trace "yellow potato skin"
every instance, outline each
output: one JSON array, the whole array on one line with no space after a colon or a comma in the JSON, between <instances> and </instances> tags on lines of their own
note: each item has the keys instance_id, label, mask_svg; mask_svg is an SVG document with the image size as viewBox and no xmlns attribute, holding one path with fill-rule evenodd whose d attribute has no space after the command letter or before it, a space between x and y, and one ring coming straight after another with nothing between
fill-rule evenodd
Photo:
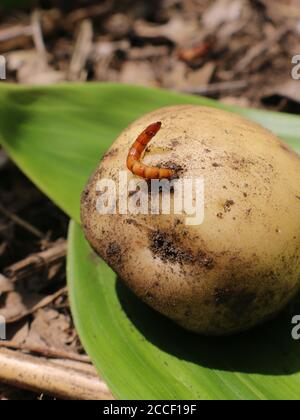
<instances>
[{"instance_id":1,"label":"yellow potato skin","mask_svg":"<svg viewBox=\"0 0 300 420\"><path fill-rule=\"evenodd\" d=\"M300 158L273 134L260 126L234 114L206 107L185 105L160 109L144 116L135 122L121 134L104 157L82 196L82 221L86 237L97 253L108 263L131 290L145 302L186 329L206 335L224 335L243 331L271 318L287 304L300 288ZM191 177L203 177L205 182L205 220L201 226L186 226L184 216L168 215L99 215L96 210L96 182L103 177L118 180L119 172L126 170L126 158L130 147L139 134L150 124L156 121L162 121L162 128L150 144L143 159L144 164L154 166L170 162L183 168L180 176ZM128 180L135 177L128 171Z\"/></svg>"}]
</instances>

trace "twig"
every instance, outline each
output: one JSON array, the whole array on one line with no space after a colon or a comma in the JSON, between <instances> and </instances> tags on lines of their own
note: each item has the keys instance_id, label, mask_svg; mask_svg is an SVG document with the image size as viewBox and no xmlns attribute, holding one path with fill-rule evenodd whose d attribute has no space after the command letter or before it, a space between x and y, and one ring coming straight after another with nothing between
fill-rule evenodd
<instances>
[{"instance_id":1,"label":"twig","mask_svg":"<svg viewBox=\"0 0 300 420\"><path fill-rule=\"evenodd\" d=\"M31 25L14 25L16 26L11 26L0 30L0 42L4 42L9 41L16 38L23 37L30 37L32 34L32 29Z\"/></svg>"},{"instance_id":2,"label":"twig","mask_svg":"<svg viewBox=\"0 0 300 420\"><path fill-rule=\"evenodd\" d=\"M43 37L42 27L41 20L41 15L39 11L35 10L32 14L31 20L32 22L32 34L34 43L40 60L41 68L46 70L48 67L47 51L45 45Z\"/></svg>"},{"instance_id":3,"label":"twig","mask_svg":"<svg viewBox=\"0 0 300 420\"><path fill-rule=\"evenodd\" d=\"M59 297L67 292L67 287L64 287L55 293L51 295L47 296L43 299L37 304L31 308L27 310L16 316L6 319L6 322L10 324L19 321L24 318L47 306Z\"/></svg>"},{"instance_id":4,"label":"twig","mask_svg":"<svg viewBox=\"0 0 300 420\"><path fill-rule=\"evenodd\" d=\"M38 272L40 272L50 268L50 267L59 263L63 261L66 255L67 249L67 242L64 240L60 240L55 242L52 247L44 251L29 256L23 260L16 263L5 269L4 272L5 276L9 278L13 282L27 278Z\"/></svg>"},{"instance_id":5,"label":"twig","mask_svg":"<svg viewBox=\"0 0 300 420\"><path fill-rule=\"evenodd\" d=\"M81 23L79 32L75 46L73 55L71 61L69 71L69 77L68 75L69 80L74 81L79 80L83 81L86 77L83 77L83 71L85 67L86 63L92 49L93 29L92 23L90 20L86 20Z\"/></svg>"},{"instance_id":6,"label":"twig","mask_svg":"<svg viewBox=\"0 0 300 420\"><path fill-rule=\"evenodd\" d=\"M73 352L66 351L61 349L57 349L52 347L41 346L28 344L22 344L12 341L0 341L0 348L6 348L23 351L24 352L28 352L38 354L46 358L63 359L75 361L83 363L92 363L89 357L85 355L80 355Z\"/></svg>"},{"instance_id":7,"label":"twig","mask_svg":"<svg viewBox=\"0 0 300 420\"><path fill-rule=\"evenodd\" d=\"M181 90L182 92L195 94L200 95L210 95L222 93L227 91L236 90L240 90L248 87L249 83L248 81L242 80L240 81L235 81L216 83L211 84L207 86L196 88L192 88L190 89L188 88Z\"/></svg>"},{"instance_id":8,"label":"twig","mask_svg":"<svg viewBox=\"0 0 300 420\"><path fill-rule=\"evenodd\" d=\"M114 399L106 384L95 375L63 366L42 358L22 354L18 352L5 349L0 349L0 380L13 386L31 390L31 391L53 395L59 398L78 400L111 400Z\"/></svg>"},{"instance_id":9,"label":"twig","mask_svg":"<svg viewBox=\"0 0 300 420\"><path fill-rule=\"evenodd\" d=\"M45 237L45 234L32 225L31 224L20 217L12 213L9 210L5 209L0 203L0 211L3 215L11 220L32 234L40 239Z\"/></svg>"}]
</instances>

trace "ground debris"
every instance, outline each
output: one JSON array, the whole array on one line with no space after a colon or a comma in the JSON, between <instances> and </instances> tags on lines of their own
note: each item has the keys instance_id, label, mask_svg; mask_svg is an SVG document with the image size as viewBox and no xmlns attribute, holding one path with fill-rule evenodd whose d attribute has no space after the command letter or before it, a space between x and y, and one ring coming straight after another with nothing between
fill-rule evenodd
<instances>
[{"instance_id":1,"label":"ground debris","mask_svg":"<svg viewBox=\"0 0 300 420\"><path fill-rule=\"evenodd\" d=\"M222 99L227 97L239 99L242 95L250 106L265 107L299 113L297 101L274 88L288 83L291 79L291 57L299 53L298 49L300 37L299 21L300 9L298 0L291 0L274 6L272 0L238 0L168 1L136 2L132 1L116 2L110 0L99 2L87 0L82 8L82 2L76 1L69 7L62 6L59 1L48 1L48 7L39 11L24 12L17 17L8 13L4 17L5 24L0 29L0 49L6 53L8 65L8 80L25 83L48 84L71 80L131 83L148 86L155 86L204 95ZM270 92L275 92L275 99Z\"/></svg>"}]
</instances>

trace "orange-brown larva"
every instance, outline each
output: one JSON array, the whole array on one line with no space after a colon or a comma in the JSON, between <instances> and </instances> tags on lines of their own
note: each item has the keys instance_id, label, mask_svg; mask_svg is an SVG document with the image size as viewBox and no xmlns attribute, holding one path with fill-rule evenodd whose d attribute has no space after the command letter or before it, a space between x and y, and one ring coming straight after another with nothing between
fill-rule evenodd
<instances>
[{"instance_id":1,"label":"orange-brown larva","mask_svg":"<svg viewBox=\"0 0 300 420\"><path fill-rule=\"evenodd\" d=\"M127 161L127 167L133 174L148 180L153 179L171 179L174 175L174 171L170 169L164 168L153 167L147 166L141 162L140 163L141 156L145 149L148 144L151 140L158 132L161 128L162 124L161 122L157 122L148 126L138 137L130 149L128 154Z\"/></svg>"}]
</instances>

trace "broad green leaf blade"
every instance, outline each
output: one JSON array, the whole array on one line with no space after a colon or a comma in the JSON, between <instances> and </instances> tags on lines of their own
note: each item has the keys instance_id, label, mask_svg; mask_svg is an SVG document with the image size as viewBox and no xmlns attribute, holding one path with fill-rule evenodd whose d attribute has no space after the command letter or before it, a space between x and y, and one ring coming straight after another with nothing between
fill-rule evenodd
<instances>
[{"instance_id":1,"label":"broad green leaf blade","mask_svg":"<svg viewBox=\"0 0 300 420\"><path fill-rule=\"evenodd\" d=\"M86 84L82 85L64 85L45 87L23 87L11 85L0 85L0 141L17 164L37 185L42 190L68 214L79 222L79 197L87 180L97 165L101 157L121 131L130 123L143 114L163 106L186 103L212 106L234 111L257 121L273 131L285 140L300 153L300 118L290 115L230 107L208 99L178 94L156 89L112 84Z\"/></svg>"},{"instance_id":2,"label":"broad green leaf blade","mask_svg":"<svg viewBox=\"0 0 300 420\"><path fill-rule=\"evenodd\" d=\"M73 222L70 227L68 265L68 274L71 304L76 325L82 341L96 366L106 380L114 395L120 399L228 399L271 400L281 399L296 400L300 399L300 341L294 341L291 336L292 327L291 323L292 315L287 310L279 319L248 333L233 337L215 339L202 337L186 332L142 303L117 280L114 273L100 259L95 256L84 238L79 225ZM298 308L294 307L292 313L296 314Z\"/></svg>"}]
</instances>

